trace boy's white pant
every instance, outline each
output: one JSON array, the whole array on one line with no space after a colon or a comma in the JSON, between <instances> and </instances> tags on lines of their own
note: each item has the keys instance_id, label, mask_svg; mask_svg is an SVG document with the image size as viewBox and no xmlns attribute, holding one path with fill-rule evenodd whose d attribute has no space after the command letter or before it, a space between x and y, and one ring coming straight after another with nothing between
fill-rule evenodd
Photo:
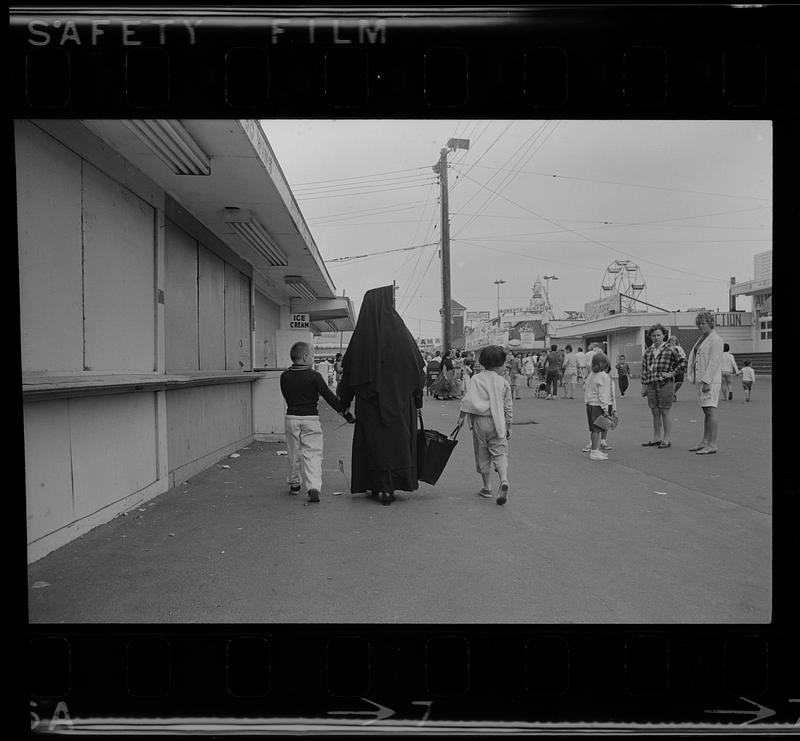
<instances>
[{"instance_id":1,"label":"boy's white pant","mask_svg":"<svg viewBox=\"0 0 800 741\"><path fill-rule=\"evenodd\" d=\"M285 418L285 429L288 457L289 474L288 483L293 484L301 484L301 473L307 489L315 489L321 492L322 482L323 435L318 416L287 416Z\"/></svg>"}]
</instances>

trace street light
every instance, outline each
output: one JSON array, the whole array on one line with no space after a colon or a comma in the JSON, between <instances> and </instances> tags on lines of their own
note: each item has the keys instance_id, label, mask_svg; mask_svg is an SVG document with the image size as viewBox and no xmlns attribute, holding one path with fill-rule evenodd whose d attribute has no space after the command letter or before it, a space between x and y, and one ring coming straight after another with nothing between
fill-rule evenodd
<instances>
[{"instance_id":1,"label":"street light","mask_svg":"<svg viewBox=\"0 0 800 741\"><path fill-rule=\"evenodd\" d=\"M552 308L550 303L549 294L549 280L558 280L558 277L554 275L544 275L543 278L546 284L545 286L545 290L547 302L547 309L552 312Z\"/></svg>"},{"instance_id":2,"label":"street light","mask_svg":"<svg viewBox=\"0 0 800 741\"><path fill-rule=\"evenodd\" d=\"M494 281L494 284L497 285L497 307L498 327L498 331L500 328L500 285L507 282L501 279L499 279Z\"/></svg>"}]
</instances>

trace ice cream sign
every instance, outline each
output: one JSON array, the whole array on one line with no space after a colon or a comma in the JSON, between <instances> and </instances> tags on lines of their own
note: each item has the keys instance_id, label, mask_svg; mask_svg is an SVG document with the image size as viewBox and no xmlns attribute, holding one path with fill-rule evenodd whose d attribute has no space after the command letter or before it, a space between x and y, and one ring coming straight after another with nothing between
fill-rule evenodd
<instances>
[{"instance_id":1,"label":"ice cream sign","mask_svg":"<svg viewBox=\"0 0 800 741\"><path fill-rule=\"evenodd\" d=\"M294 313L290 315L289 329L308 330L310 327L310 323L309 314L305 313Z\"/></svg>"}]
</instances>

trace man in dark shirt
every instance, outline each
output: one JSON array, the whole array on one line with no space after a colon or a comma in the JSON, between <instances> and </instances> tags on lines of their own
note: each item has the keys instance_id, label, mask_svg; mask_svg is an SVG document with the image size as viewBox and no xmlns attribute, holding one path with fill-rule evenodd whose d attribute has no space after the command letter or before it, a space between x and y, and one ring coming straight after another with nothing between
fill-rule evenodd
<instances>
[{"instance_id":1,"label":"man in dark shirt","mask_svg":"<svg viewBox=\"0 0 800 741\"><path fill-rule=\"evenodd\" d=\"M332 392L321 375L311 367L312 359L309 343L297 342L290 349L292 366L281 374L280 387L287 406L285 418L285 429L288 455L290 494L299 494L301 487L301 471L306 484L309 501L318 503L322 482L323 435L318 414L318 401L320 395L349 422L353 423L355 419Z\"/></svg>"},{"instance_id":2,"label":"man in dark shirt","mask_svg":"<svg viewBox=\"0 0 800 741\"><path fill-rule=\"evenodd\" d=\"M560 369L563 364L563 360L558 350L557 345L553 344L546 358L543 366L546 372L545 378L545 382L547 386L547 393L546 400L558 398L558 383L560 376Z\"/></svg>"}]
</instances>

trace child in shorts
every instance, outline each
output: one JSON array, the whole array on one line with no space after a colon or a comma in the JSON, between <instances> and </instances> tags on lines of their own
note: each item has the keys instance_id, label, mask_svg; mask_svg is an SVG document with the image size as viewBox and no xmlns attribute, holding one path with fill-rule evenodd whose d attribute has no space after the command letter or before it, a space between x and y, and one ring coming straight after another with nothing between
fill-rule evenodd
<instances>
[{"instance_id":1,"label":"child in shorts","mask_svg":"<svg viewBox=\"0 0 800 741\"><path fill-rule=\"evenodd\" d=\"M743 361L743 366L739 373L742 378L742 382L745 395L745 401L750 403L750 396L753 385L755 381L755 372L751 365L751 361L747 359Z\"/></svg>"},{"instance_id":2,"label":"child in shorts","mask_svg":"<svg viewBox=\"0 0 800 741\"><path fill-rule=\"evenodd\" d=\"M318 502L322 483L323 434L319 419L317 406L320 395L351 424L355 421L353 415L343 407L342 402L332 393L325 378L312 368L313 358L310 345L305 342L295 342L290 349L291 367L280 375L280 387L287 406L285 418L285 430L288 455L290 494L299 494L301 487L301 472L306 484L309 502Z\"/></svg>"},{"instance_id":3,"label":"child in shorts","mask_svg":"<svg viewBox=\"0 0 800 741\"><path fill-rule=\"evenodd\" d=\"M592 356L590 363L591 372L586 380L584 390L584 397L588 424L591 438L589 456L591 460L608 460L608 454L600 449L601 429L594 424L595 420L604 415L610 418L612 409L612 382L608 370L610 366L606 356L602 351L598 350Z\"/></svg>"},{"instance_id":4,"label":"child in shorts","mask_svg":"<svg viewBox=\"0 0 800 741\"><path fill-rule=\"evenodd\" d=\"M484 370L474 375L470 380L460 406L459 425L467 418L472 431L476 469L482 478L483 485L478 494L485 498L492 498L491 479L491 466L497 471L500 481L496 504L505 505L509 495L508 470L508 441L510 437L513 412L512 390L504 375L506 352L500 346L489 345L480 352L479 361Z\"/></svg>"}]
</instances>

